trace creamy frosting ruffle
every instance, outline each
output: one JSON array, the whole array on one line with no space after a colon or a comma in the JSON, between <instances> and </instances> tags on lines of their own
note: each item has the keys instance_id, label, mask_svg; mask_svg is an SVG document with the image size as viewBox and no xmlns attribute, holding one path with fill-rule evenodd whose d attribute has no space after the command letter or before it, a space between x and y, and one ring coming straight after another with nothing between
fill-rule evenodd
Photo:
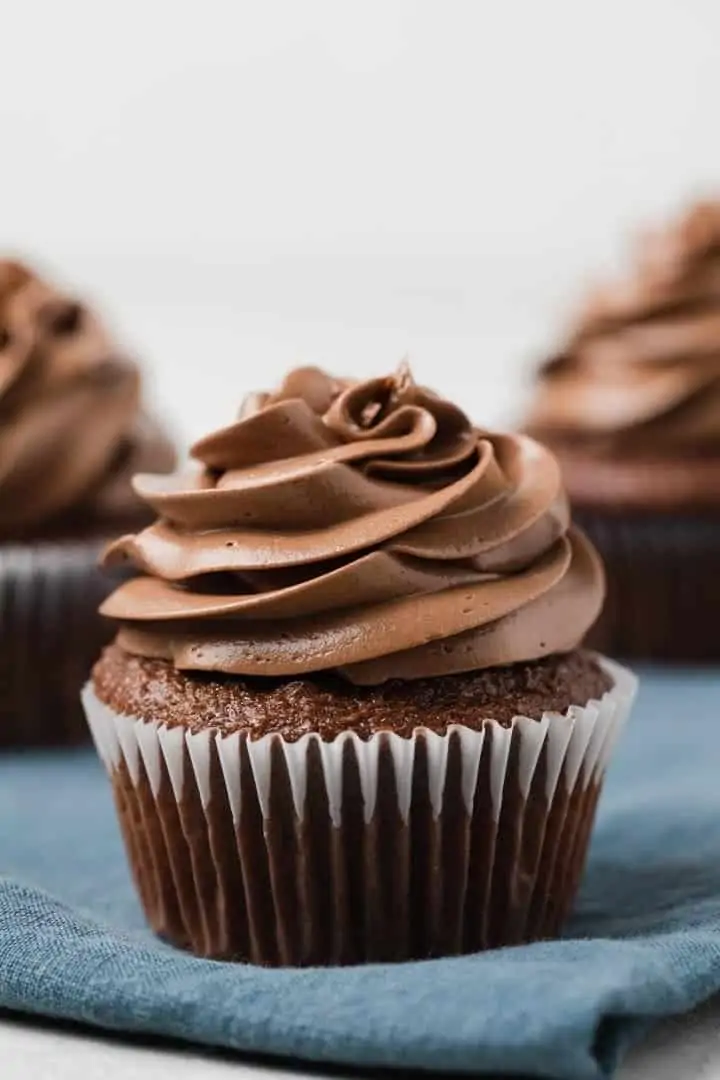
<instances>
[{"instance_id":1,"label":"creamy frosting ruffle","mask_svg":"<svg viewBox=\"0 0 720 1080\"><path fill-rule=\"evenodd\" d=\"M92 311L49 285L19 263L0 260L0 535L17 536L72 512L99 517L136 511L140 505L131 485L132 475L140 469L172 469L175 456L161 431L140 411L140 382L137 367L122 355Z\"/></svg>"},{"instance_id":2,"label":"creamy frosting ruffle","mask_svg":"<svg viewBox=\"0 0 720 1080\"><path fill-rule=\"evenodd\" d=\"M627 280L596 290L587 300L561 354L544 367L539 380L527 429L553 444L570 441L602 456L660 456L664 453L694 455L720 446L720 201L699 204L669 228L642 236L633 275Z\"/></svg>"},{"instance_id":3,"label":"creamy frosting ruffle","mask_svg":"<svg viewBox=\"0 0 720 1080\"><path fill-rule=\"evenodd\" d=\"M111 546L107 562L130 559L142 574L123 583L101 610L121 623L119 643L129 651L169 660L182 669L264 676L289 676L334 669L356 684L375 684L395 676L410 679L527 660L575 648L599 612L603 590L602 568L586 539L569 528L568 508L554 457L525 436L498 435L474 429L461 410L415 384L404 366L394 376L357 383L334 379L315 369L293 371L276 394L248 397L235 424L200 441L192 451L201 466L189 475L137 478L136 488L160 516L156 524Z\"/></svg>"}]
</instances>

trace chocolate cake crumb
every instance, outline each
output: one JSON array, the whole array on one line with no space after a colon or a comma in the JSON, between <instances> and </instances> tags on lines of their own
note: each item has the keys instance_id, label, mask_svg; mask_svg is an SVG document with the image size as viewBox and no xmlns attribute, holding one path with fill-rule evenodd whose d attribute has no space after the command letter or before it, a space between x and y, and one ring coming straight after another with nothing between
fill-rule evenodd
<instances>
[{"instance_id":1,"label":"chocolate cake crumb","mask_svg":"<svg viewBox=\"0 0 720 1080\"><path fill-rule=\"evenodd\" d=\"M243 729L253 738L276 732L291 742L312 731L328 742L345 730L364 738L385 729L406 737L421 726L442 734L452 723L478 729L487 718L508 726L517 714L539 719L545 711L565 713L570 705L585 706L589 700L599 698L614 685L591 652L581 650L514 665L413 681L392 680L376 687L355 686L333 673L316 673L295 678L257 678L180 672L166 661L130 655L115 644L107 647L93 670L94 689L101 700L117 712L196 732L209 729L228 734Z\"/></svg>"}]
</instances>

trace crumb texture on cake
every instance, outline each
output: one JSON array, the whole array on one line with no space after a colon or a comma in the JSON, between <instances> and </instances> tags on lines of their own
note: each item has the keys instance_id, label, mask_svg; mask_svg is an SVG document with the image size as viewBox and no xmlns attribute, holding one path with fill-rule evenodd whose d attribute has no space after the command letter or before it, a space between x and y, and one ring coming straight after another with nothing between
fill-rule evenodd
<instances>
[{"instance_id":1,"label":"crumb texture on cake","mask_svg":"<svg viewBox=\"0 0 720 1080\"><path fill-rule=\"evenodd\" d=\"M408 682L393 679L379 686L357 687L331 673L299 678L252 678L180 672L166 661L130 655L115 643L107 648L93 670L93 687L99 698L116 712L195 732L210 729L226 733L244 731L255 737L276 732L291 742L312 731L328 741L347 729L364 738L385 729L407 737L419 726L441 733L454 724L477 728L488 718L508 726L517 714L539 719L545 711L564 713L571 705L583 706L612 688L612 680L591 652L582 650L511 666Z\"/></svg>"}]
</instances>

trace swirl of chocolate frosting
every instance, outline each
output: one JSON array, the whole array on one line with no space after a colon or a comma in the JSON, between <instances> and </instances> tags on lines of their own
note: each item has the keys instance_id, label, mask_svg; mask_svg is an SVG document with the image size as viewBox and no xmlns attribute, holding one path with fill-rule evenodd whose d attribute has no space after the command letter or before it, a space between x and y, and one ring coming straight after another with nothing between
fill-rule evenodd
<instances>
[{"instance_id":1,"label":"swirl of chocolate frosting","mask_svg":"<svg viewBox=\"0 0 720 1080\"><path fill-rule=\"evenodd\" d=\"M527 437L491 434L474 428L460 409L414 383L405 364L393 376L358 382L334 379L315 368L292 371L277 393L249 396L236 423L198 442L192 452L202 466L190 476L137 477L136 488L161 517L141 534L125 536L107 551L108 562L129 558L143 574L127 581L103 604L103 613L120 621L119 643L130 652L170 660L180 669L258 676L290 676L333 669L355 684L377 684L393 677L410 679L523 661L574 648L598 615L603 593L602 569L585 537L569 528L568 508L554 456Z\"/></svg>"},{"instance_id":2,"label":"swirl of chocolate frosting","mask_svg":"<svg viewBox=\"0 0 720 1080\"><path fill-rule=\"evenodd\" d=\"M81 303L52 287L20 263L0 260L0 535L17 537L66 517L94 520L137 512L142 506L132 488L132 476L139 469L171 469L175 462L171 447L156 425L140 411L140 382L137 367L120 353L94 314Z\"/></svg>"},{"instance_id":3,"label":"swirl of chocolate frosting","mask_svg":"<svg viewBox=\"0 0 720 1080\"><path fill-rule=\"evenodd\" d=\"M554 446L565 442L602 457L699 456L720 450L720 202L702 202L667 228L641 236L634 271L628 280L593 291L580 313L562 353L542 369L527 429ZM638 473L638 483L648 475Z\"/></svg>"}]
</instances>

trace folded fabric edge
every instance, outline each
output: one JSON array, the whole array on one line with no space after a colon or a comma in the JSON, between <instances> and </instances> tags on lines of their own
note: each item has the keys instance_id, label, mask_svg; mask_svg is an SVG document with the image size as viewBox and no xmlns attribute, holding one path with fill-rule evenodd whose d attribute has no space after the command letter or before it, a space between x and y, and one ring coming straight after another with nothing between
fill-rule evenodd
<instances>
[{"instance_id":1,"label":"folded fabric edge","mask_svg":"<svg viewBox=\"0 0 720 1080\"><path fill-rule=\"evenodd\" d=\"M238 1051L343 1065L440 1069L460 1072L499 1071L581 1080L609 1076L619 1057L654 1018L689 1010L720 989L720 940L711 928L629 941L579 941L538 945L449 961L428 961L435 969L446 964L456 992L452 996L455 1024L447 1018L418 1036L412 1025L398 1024L397 1007L409 1018L423 1003L422 979L407 985L407 971L381 965L323 971L320 982L317 969L275 971L202 961L127 933L119 935L35 889L0 878L0 1006L113 1030L165 1037ZM528 980L527 964L537 963L538 984L563 979L573 1011L555 1007L555 1025L540 1013L521 1044L509 1045L480 1022L484 1014L483 989L488 981L477 976L488 957L509 967L501 974L500 985L514 978ZM596 998L583 1007L577 995L577 975L586 978L599 966ZM702 966L691 971L678 962L677 936ZM291 1015L277 1013L279 991L297 1003ZM601 948L608 963L599 965L592 953ZM393 998L396 1006L384 1018L383 1005ZM652 998L658 985L664 988L662 999Z\"/></svg>"}]
</instances>

